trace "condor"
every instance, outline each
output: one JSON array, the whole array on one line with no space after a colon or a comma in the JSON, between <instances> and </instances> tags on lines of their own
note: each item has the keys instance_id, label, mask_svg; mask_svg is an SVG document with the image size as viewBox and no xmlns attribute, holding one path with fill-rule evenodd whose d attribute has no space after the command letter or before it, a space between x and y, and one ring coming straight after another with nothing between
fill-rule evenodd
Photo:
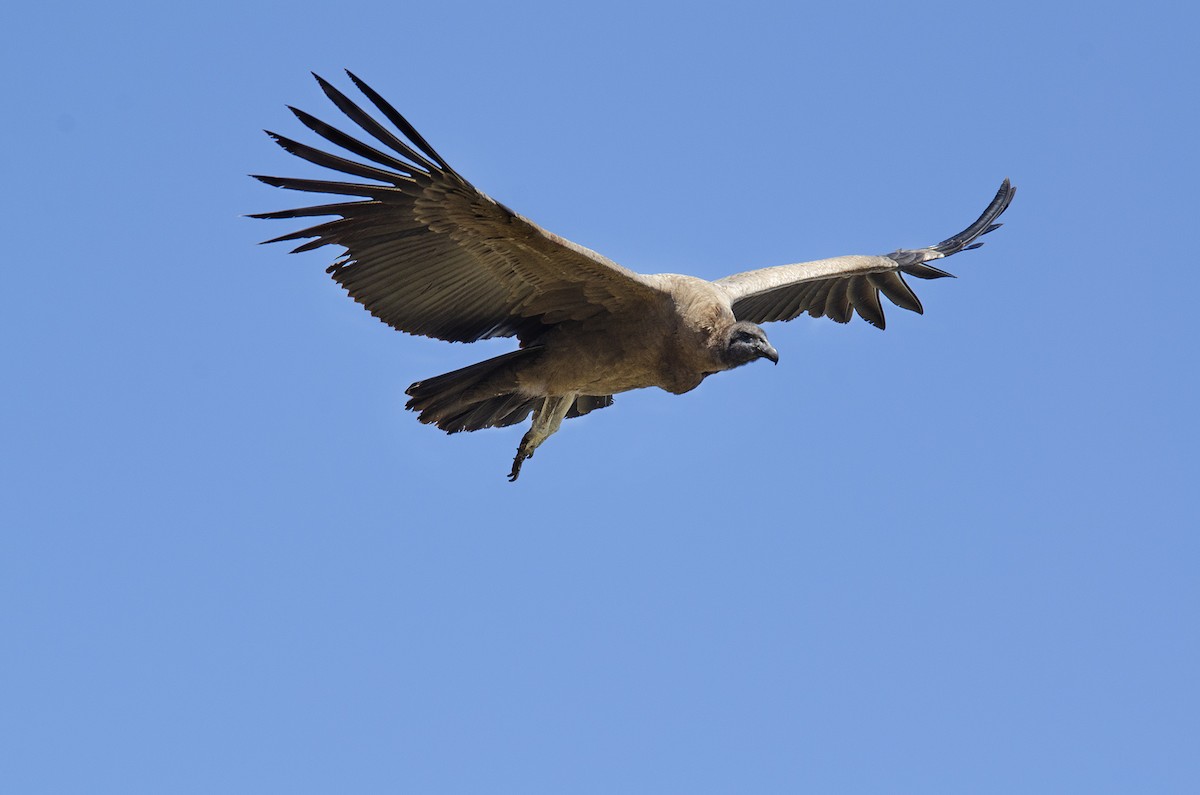
<instances>
[{"instance_id":1,"label":"condor","mask_svg":"<svg viewBox=\"0 0 1200 795\"><path fill-rule=\"evenodd\" d=\"M409 387L407 408L419 412L419 420L451 433L514 425L533 415L531 427L521 440L508 477L515 482L526 459L568 419L612 404L615 393L655 386L679 395L697 387L705 377L763 358L778 363L778 354L758 324L792 319L804 313L846 324L855 313L881 330L886 325L879 295L905 309L921 313L922 305L903 277L934 279L951 275L928 263L982 245L976 239L992 231L1016 192L1006 178L981 216L965 230L933 246L876 256L853 255L749 271L712 281L676 274L641 275L545 230L479 191L449 166L401 114L349 71L349 77L392 128L374 118L325 80L313 75L333 104L376 143L366 143L296 108L290 109L308 129L359 159L331 154L269 131L268 135L291 154L362 181L331 181L254 175L271 186L350 198L346 201L254 215L271 219L333 217L328 221L265 242L304 240L295 253L333 244L346 250L328 270L349 295L386 324L408 333L464 343L497 336L518 338L519 349L453 372L417 381Z\"/></svg>"}]
</instances>

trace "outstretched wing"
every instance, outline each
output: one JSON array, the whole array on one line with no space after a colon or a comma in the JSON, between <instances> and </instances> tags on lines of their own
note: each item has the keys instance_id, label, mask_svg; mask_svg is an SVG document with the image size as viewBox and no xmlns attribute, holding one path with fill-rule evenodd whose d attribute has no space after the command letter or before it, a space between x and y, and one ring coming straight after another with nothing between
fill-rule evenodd
<instances>
[{"instance_id":1,"label":"outstretched wing","mask_svg":"<svg viewBox=\"0 0 1200 795\"><path fill-rule=\"evenodd\" d=\"M996 220L1010 204L1016 190L1006 178L990 204L980 217L965 230L931 247L913 250L902 249L885 256L854 255L743 272L716 281L730 296L733 311L737 319L759 323L790 320L806 312L813 317L826 316L839 323L848 323L855 311L868 322L881 329L885 328L885 319L879 296L881 292L895 305L921 314L922 304L903 278L904 274L923 279L935 279L953 275L925 263L982 246L976 239L1002 226Z\"/></svg>"},{"instance_id":2,"label":"outstretched wing","mask_svg":"<svg viewBox=\"0 0 1200 795\"><path fill-rule=\"evenodd\" d=\"M587 249L548 232L483 194L456 173L392 106L349 71L351 80L401 135L397 135L320 77L314 75L326 95L347 117L386 148L379 150L298 109L289 108L308 129L362 160L331 154L268 131L281 147L300 158L366 181L333 181L253 175L269 185L301 191L350 197L354 200L253 215L270 219L334 216L337 218L266 242L312 239L292 250L298 252L333 244L347 250L328 270L356 301L390 326L409 333L464 342L499 336L536 337L545 327L568 320L578 320L656 298L658 292L639 275Z\"/></svg>"}]
</instances>

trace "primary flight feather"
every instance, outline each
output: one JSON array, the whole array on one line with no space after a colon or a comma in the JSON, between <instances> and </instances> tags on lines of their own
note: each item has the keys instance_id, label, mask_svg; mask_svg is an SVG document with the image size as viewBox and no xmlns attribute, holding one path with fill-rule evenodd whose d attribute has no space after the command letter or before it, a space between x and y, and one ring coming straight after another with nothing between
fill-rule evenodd
<instances>
[{"instance_id":1,"label":"primary flight feather","mask_svg":"<svg viewBox=\"0 0 1200 795\"><path fill-rule=\"evenodd\" d=\"M349 182L254 175L269 186L347 197L353 200L260 214L256 218L335 218L265 242L305 240L294 253L334 244L345 249L328 273L374 315L397 330L451 341L470 342L496 336L517 337L519 350L410 385L408 408L449 433L517 424L533 414L533 423L521 441L508 477L516 481L524 461L567 419L611 405L615 393L655 386L679 395L696 387L706 376L763 358L778 362L778 354L758 324L809 315L847 323L855 312L877 328L886 326L880 294L899 307L921 313L922 305L903 277L933 279L951 275L928 263L982 245L977 238L1001 226L997 221L1016 191L1006 178L982 215L964 231L933 246L877 256L854 255L748 271L711 282L679 274L639 274L547 231L479 191L452 169L400 113L354 74L346 74L394 130L387 127L328 82L314 75L328 98L374 142L369 144L300 110L290 108L304 126L359 159L335 155L269 131L280 147L303 159L357 179Z\"/></svg>"}]
</instances>

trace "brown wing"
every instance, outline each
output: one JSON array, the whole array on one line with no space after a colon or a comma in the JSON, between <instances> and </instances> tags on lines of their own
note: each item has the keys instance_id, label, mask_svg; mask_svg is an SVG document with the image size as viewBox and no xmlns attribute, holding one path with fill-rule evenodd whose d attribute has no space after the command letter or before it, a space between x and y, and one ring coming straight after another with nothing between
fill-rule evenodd
<instances>
[{"instance_id":1,"label":"brown wing","mask_svg":"<svg viewBox=\"0 0 1200 795\"><path fill-rule=\"evenodd\" d=\"M546 231L483 194L457 174L391 105L355 76L347 72L359 89L403 136L398 136L317 75L322 90L347 117L391 151L379 150L295 108L290 108L303 124L322 137L368 163L331 154L267 131L282 148L305 160L367 181L346 182L254 175L267 184L293 190L347 196L356 200L253 215L258 218L338 217L332 220L266 242L314 238L292 250L298 252L333 244L345 247L345 253L328 270L353 298L390 326L414 334L465 342L499 336L536 337L546 326L618 310L656 299L658 292L639 275L589 250Z\"/></svg>"},{"instance_id":2,"label":"brown wing","mask_svg":"<svg viewBox=\"0 0 1200 795\"><path fill-rule=\"evenodd\" d=\"M922 304L903 278L904 274L923 279L935 279L953 275L924 263L982 246L976 239L1000 227L996 220L1010 204L1016 190L1006 178L991 203L979 218L965 230L931 247L914 250L899 250L885 256L854 255L803 263L771 267L737 274L715 281L729 294L736 319L759 323L790 320L806 312L813 317L826 316L839 323L848 323L855 311L868 322L883 330L885 319L879 296L882 292L894 305L923 314Z\"/></svg>"}]
</instances>

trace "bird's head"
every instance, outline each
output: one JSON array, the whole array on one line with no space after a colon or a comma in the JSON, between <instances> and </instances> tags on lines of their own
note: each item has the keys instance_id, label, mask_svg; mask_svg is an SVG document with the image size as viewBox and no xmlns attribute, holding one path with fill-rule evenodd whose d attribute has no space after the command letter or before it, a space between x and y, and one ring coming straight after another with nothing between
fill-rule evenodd
<instances>
[{"instance_id":1,"label":"bird's head","mask_svg":"<svg viewBox=\"0 0 1200 795\"><path fill-rule=\"evenodd\" d=\"M766 358L777 364L779 358L777 350L768 342L765 332L758 326L750 322L742 321L733 324L728 330L725 337L725 344L721 352L721 358L729 368L738 367L760 358Z\"/></svg>"}]
</instances>

